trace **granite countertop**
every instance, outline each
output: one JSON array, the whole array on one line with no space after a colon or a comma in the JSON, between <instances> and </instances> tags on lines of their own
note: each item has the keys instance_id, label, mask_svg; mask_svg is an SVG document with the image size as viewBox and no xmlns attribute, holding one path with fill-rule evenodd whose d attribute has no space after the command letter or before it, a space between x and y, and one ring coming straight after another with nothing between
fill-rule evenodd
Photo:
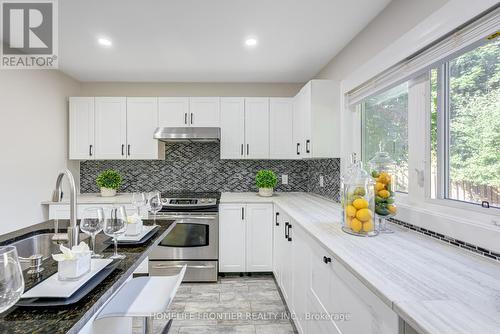
<instances>
[{"instance_id":1,"label":"granite countertop","mask_svg":"<svg viewBox=\"0 0 500 334\"><path fill-rule=\"evenodd\" d=\"M153 247L157 245L171 230L175 225L173 221L156 221L160 227L152 238L142 246L133 246L119 247L119 253L127 255L114 271L89 294L77 303L66 307L34 308L27 308L14 306L0 316L0 333L7 333L11 334L22 333L54 334L59 333L77 333L109 298L126 280L149 254ZM44 269L40 279L36 280L25 275L25 291L47 277L57 272L57 263L49 258L43 262ZM33 234L36 227L49 232L54 230L47 229L54 224L50 221L31 227L29 234ZM112 246L103 252L106 258L113 254ZM152 225L152 220L144 220L144 225ZM18 239L14 232L8 236ZM5 237L1 242L6 242Z\"/></svg>"},{"instance_id":2,"label":"granite countertop","mask_svg":"<svg viewBox=\"0 0 500 334\"><path fill-rule=\"evenodd\" d=\"M285 211L305 230L386 304L419 333L426 334L443 334L500 333L500 263L409 230L393 225L394 234L382 234L373 238L360 238L342 232L340 224L341 217L340 204L306 193L280 193L270 198L259 197L254 193L223 193L220 200L221 204L242 202L253 203L275 203Z\"/></svg>"},{"instance_id":3,"label":"granite countertop","mask_svg":"<svg viewBox=\"0 0 500 334\"><path fill-rule=\"evenodd\" d=\"M132 204L132 199L133 193L119 193L115 196L111 197L103 197L98 193L87 193L83 194L77 194L77 203L80 204ZM40 204L45 205L55 205L53 204L65 205L69 204L69 196L64 196L62 202L55 202L51 200L44 201Z\"/></svg>"}]
</instances>

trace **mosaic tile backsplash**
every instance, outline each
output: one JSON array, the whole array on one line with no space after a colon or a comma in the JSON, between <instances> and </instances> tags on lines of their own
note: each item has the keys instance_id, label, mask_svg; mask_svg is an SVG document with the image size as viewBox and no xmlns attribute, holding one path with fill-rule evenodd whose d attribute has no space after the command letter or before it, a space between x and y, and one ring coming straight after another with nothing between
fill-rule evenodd
<instances>
[{"instance_id":1,"label":"mosaic tile backsplash","mask_svg":"<svg viewBox=\"0 0 500 334\"><path fill-rule=\"evenodd\" d=\"M254 182L254 176L259 169L270 169L276 172L278 176L278 183L276 191L310 191L332 199L338 201L339 197L340 169L340 159L300 160L220 160L220 145L216 143L167 143L165 160L135 160L83 161L80 165L80 192L85 193L100 192L95 183L96 176L105 169L113 168L121 173L124 180L120 192L148 191L156 190L169 191L189 190L194 191L257 191ZM288 185L281 184L281 174L287 174L289 179ZM324 175L324 187L319 187L319 175Z\"/></svg>"}]
</instances>

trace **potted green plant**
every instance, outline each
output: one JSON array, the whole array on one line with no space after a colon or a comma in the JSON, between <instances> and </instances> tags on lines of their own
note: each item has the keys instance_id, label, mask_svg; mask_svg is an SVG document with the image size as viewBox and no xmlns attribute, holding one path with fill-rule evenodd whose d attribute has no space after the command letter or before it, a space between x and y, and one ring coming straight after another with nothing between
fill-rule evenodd
<instances>
[{"instance_id":1,"label":"potted green plant","mask_svg":"<svg viewBox=\"0 0 500 334\"><path fill-rule=\"evenodd\" d=\"M117 190L120 186L122 182L122 177L117 171L112 169L109 169L102 172L96 179L96 184L100 187L101 197L112 197L116 195Z\"/></svg>"},{"instance_id":2,"label":"potted green plant","mask_svg":"<svg viewBox=\"0 0 500 334\"><path fill-rule=\"evenodd\" d=\"M276 186L277 182L277 177L275 173L271 170L259 170L256 175L255 182L256 180L256 186L258 187L259 191L259 195L265 197L271 197L273 194L274 187Z\"/></svg>"}]
</instances>

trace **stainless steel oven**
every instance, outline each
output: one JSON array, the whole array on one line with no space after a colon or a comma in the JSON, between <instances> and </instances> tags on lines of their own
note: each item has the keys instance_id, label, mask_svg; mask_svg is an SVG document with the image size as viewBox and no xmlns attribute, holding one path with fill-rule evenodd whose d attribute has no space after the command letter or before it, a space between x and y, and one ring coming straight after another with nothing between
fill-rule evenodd
<instances>
[{"instance_id":1,"label":"stainless steel oven","mask_svg":"<svg viewBox=\"0 0 500 334\"><path fill-rule=\"evenodd\" d=\"M173 198L162 196L163 208L157 215L157 219L174 220L176 225L151 253L149 257L149 274L155 276L169 275L176 274L185 263L187 267L184 281L198 282L203 281L216 281L218 272L218 198L214 197L209 198L190 195L189 198L185 196Z\"/></svg>"}]
</instances>

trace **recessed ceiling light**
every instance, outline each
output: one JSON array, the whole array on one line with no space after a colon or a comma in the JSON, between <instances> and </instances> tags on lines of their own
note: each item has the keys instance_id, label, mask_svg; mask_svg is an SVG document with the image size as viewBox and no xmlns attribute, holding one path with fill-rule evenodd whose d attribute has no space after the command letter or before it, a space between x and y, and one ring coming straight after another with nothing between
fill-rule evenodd
<instances>
[{"instance_id":1,"label":"recessed ceiling light","mask_svg":"<svg viewBox=\"0 0 500 334\"><path fill-rule=\"evenodd\" d=\"M109 39L101 37L102 38L98 38L98 42L101 46L108 47L112 46L112 41Z\"/></svg>"},{"instance_id":2,"label":"recessed ceiling light","mask_svg":"<svg viewBox=\"0 0 500 334\"><path fill-rule=\"evenodd\" d=\"M255 38L254 37L250 37L245 40L245 45L248 47L254 47L258 44L258 40Z\"/></svg>"}]
</instances>

